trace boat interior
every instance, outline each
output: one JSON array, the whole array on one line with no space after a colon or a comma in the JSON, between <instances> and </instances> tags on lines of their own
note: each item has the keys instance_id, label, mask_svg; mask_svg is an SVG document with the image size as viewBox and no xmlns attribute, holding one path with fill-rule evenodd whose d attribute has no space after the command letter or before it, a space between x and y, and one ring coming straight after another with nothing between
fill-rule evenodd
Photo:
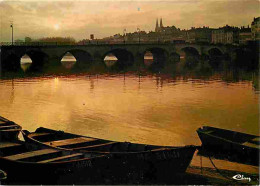
<instances>
[{"instance_id":1,"label":"boat interior","mask_svg":"<svg viewBox=\"0 0 260 186\"><path fill-rule=\"evenodd\" d=\"M1 117L0 118L0 132L19 131L21 130L21 127L13 122Z\"/></svg>"},{"instance_id":2,"label":"boat interior","mask_svg":"<svg viewBox=\"0 0 260 186\"><path fill-rule=\"evenodd\" d=\"M204 126L204 127L199 129L199 131L203 132L203 133L212 135L217 136L221 138L225 139L238 143L243 144L245 143L250 145L253 146L259 147L260 143L260 137L258 136L242 133L229 130L215 128L213 127Z\"/></svg>"},{"instance_id":3,"label":"boat interior","mask_svg":"<svg viewBox=\"0 0 260 186\"><path fill-rule=\"evenodd\" d=\"M158 146L152 145L138 144L127 142L118 142L100 139L88 137L81 136L67 133L61 131L45 130L38 130L38 128L35 132L31 133L26 132L28 137L45 144L46 145L67 149L80 150L96 152L138 152L149 151L157 149L173 148L174 147Z\"/></svg>"},{"instance_id":4,"label":"boat interior","mask_svg":"<svg viewBox=\"0 0 260 186\"><path fill-rule=\"evenodd\" d=\"M39 147L33 146L22 141L4 141L0 142L0 157L6 159L16 161L28 162L43 163L49 163L65 161L76 160L76 159L89 158L96 156L98 155L93 154L81 153L77 153L63 150L60 150L52 148L46 148L40 149Z\"/></svg>"}]
</instances>

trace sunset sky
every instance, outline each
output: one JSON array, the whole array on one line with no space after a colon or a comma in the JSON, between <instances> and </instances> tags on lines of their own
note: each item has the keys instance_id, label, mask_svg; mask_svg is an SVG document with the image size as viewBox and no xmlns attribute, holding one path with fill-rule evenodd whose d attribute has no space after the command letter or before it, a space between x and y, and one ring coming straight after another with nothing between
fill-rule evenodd
<instances>
[{"instance_id":1,"label":"sunset sky","mask_svg":"<svg viewBox=\"0 0 260 186\"><path fill-rule=\"evenodd\" d=\"M169 26L174 25L178 28L185 29L192 27L198 27L207 26L215 28L223 26L227 24L233 26L245 26L250 25L254 17L260 17L259 6L259 0L138 0L91 0L93 1L85 0L74 1L70 0L64 1L59 0L53 1L47 0L43 1L29 0L0 0L0 42L11 42L11 32L10 23L13 22L14 26L14 39L23 39L28 36L34 39L45 37L53 37L57 36L68 37L73 37L77 40L88 39L90 34L94 34L98 39L118 33L123 33L124 28L128 32L132 32L136 31L138 26L142 30L149 31L154 30L155 26L156 18L162 18L164 26Z\"/></svg>"}]
</instances>

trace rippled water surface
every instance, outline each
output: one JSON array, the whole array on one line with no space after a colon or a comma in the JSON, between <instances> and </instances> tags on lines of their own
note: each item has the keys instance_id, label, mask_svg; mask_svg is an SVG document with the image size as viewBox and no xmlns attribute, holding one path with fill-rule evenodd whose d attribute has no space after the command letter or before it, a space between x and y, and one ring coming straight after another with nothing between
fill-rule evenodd
<instances>
[{"instance_id":1,"label":"rippled water surface","mask_svg":"<svg viewBox=\"0 0 260 186\"><path fill-rule=\"evenodd\" d=\"M253 88L251 81L244 81L233 83L228 83L221 80L221 78L211 78L207 80L195 79L174 78L156 75L152 76L120 75L113 76L106 75L94 76L84 75L76 76L73 75L65 77L60 76L54 77L27 78L8 80L0 80L0 115L21 124L24 129L30 130L34 130L38 127L42 126L95 137L121 141L127 141L163 145L190 145L188 144L200 145L200 141L195 130L203 125L207 125L224 128L258 135L259 110L258 105L258 94ZM225 164L234 169L238 169L241 165ZM199 164L195 157L193 164ZM219 166L225 166L219 160Z\"/></svg>"}]
</instances>

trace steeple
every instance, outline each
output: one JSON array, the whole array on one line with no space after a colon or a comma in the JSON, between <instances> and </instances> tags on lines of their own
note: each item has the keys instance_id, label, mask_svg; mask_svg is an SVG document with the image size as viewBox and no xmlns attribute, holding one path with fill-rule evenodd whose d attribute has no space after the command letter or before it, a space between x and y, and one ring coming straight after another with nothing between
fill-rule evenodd
<instances>
[{"instance_id":1,"label":"steeple","mask_svg":"<svg viewBox=\"0 0 260 186\"><path fill-rule=\"evenodd\" d=\"M163 28L162 17L160 20L160 28Z\"/></svg>"},{"instance_id":2,"label":"steeple","mask_svg":"<svg viewBox=\"0 0 260 186\"><path fill-rule=\"evenodd\" d=\"M157 17L156 22L155 32L158 32L159 30L158 22L158 18Z\"/></svg>"}]
</instances>

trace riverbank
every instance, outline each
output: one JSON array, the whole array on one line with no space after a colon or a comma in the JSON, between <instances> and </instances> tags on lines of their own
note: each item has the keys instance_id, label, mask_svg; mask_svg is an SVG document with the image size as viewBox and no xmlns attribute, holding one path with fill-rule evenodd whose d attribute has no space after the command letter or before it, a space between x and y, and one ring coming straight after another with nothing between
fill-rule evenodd
<instances>
[{"instance_id":1,"label":"riverbank","mask_svg":"<svg viewBox=\"0 0 260 186\"><path fill-rule=\"evenodd\" d=\"M185 185L245 185L243 184L250 185L259 185L259 175L257 174L251 174L243 172L232 171L220 169L219 172L216 169L203 167L204 168L193 166L191 166L187 168L186 174L175 177L170 180L164 181L154 181L152 182L148 180L144 181L145 182L138 180L128 180L127 179L125 183L115 183L114 181L110 180L101 180L100 179L98 183L81 183L84 184L125 184L142 184L140 185L147 184L152 184L152 185L156 184ZM25 184L30 185L30 179L29 181L28 179L26 183L19 183L12 181L11 182L7 180L2 180L1 184L6 185L10 185ZM235 175L240 175L243 177L242 180L239 180L238 176L237 176L237 180L233 178Z\"/></svg>"},{"instance_id":2,"label":"riverbank","mask_svg":"<svg viewBox=\"0 0 260 186\"><path fill-rule=\"evenodd\" d=\"M191 166L187 169L183 184L203 184L217 185L221 184L230 185L238 185L242 184L253 185L259 185L259 174L240 172L236 171L224 170L223 169L219 170L219 171L213 168L202 167L204 168L193 166ZM239 178L238 174L239 175L240 175L244 178ZM236 179L232 177L236 176ZM251 179L249 181L248 177L249 178Z\"/></svg>"}]
</instances>

